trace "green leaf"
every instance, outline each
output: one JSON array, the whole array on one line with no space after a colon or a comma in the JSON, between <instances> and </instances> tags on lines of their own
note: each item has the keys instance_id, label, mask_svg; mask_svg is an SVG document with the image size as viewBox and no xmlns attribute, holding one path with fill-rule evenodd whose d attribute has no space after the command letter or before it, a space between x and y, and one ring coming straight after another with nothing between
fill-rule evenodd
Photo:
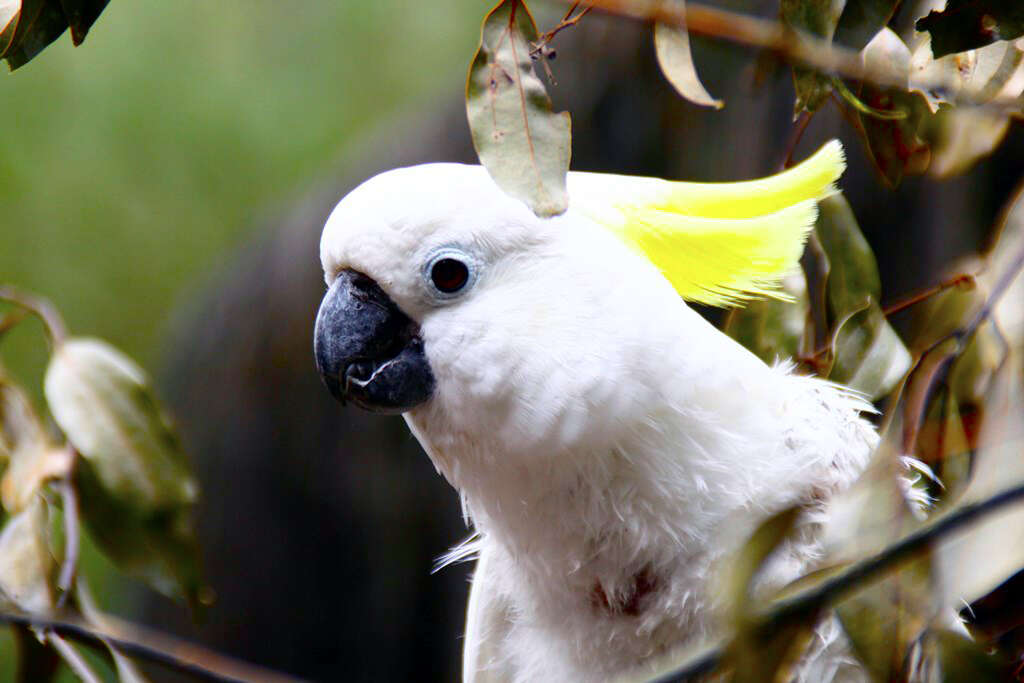
<instances>
[{"instance_id":1,"label":"green leaf","mask_svg":"<svg viewBox=\"0 0 1024 683\"><path fill-rule=\"evenodd\" d=\"M931 593L931 558L925 555L861 590L837 606L836 613L858 657L876 680L905 680L902 674L907 653L915 640L944 604ZM839 493L830 503L830 513L824 528L823 539L830 563L854 562L876 553L920 526L922 515L908 499L903 482L908 470L900 457L899 443L902 433L898 419L890 425L866 470L850 488Z\"/></svg>"},{"instance_id":2,"label":"green leaf","mask_svg":"<svg viewBox=\"0 0 1024 683\"><path fill-rule=\"evenodd\" d=\"M88 31L108 4L109 0L59 0L71 31L73 45L80 45L84 40Z\"/></svg>"},{"instance_id":3,"label":"green leaf","mask_svg":"<svg viewBox=\"0 0 1024 683\"><path fill-rule=\"evenodd\" d=\"M981 645L958 633L946 630L938 630L929 634L929 639L937 650L939 664L941 668L943 683L1002 683L1006 681L1017 680L1012 668L999 653L988 653Z\"/></svg>"},{"instance_id":4,"label":"green leaf","mask_svg":"<svg viewBox=\"0 0 1024 683\"><path fill-rule=\"evenodd\" d=\"M931 591L930 574L930 563L927 558L909 564L896 573L891 575L861 591L838 606L836 612L857 656L876 680L889 681L906 680L904 669L908 653L937 610Z\"/></svg>"},{"instance_id":5,"label":"green leaf","mask_svg":"<svg viewBox=\"0 0 1024 683\"><path fill-rule=\"evenodd\" d=\"M11 69L16 69L28 62L59 37L70 25L73 44L77 46L83 42L88 31L110 0L0 0L0 22L4 27L0 33L0 57L6 59Z\"/></svg>"},{"instance_id":6,"label":"green leaf","mask_svg":"<svg viewBox=\"0 0 1024 683\"><path fill-rule=\"evenodd\" d=\"M568 206L566 182L570 156L570 118L567 112L555 114L543 84L534 71L531 55L532 46L538 39L536 24L522 0L504 0L488 14L483 23L480 46L469 71L466 92L466 108L474 146L483 165L502 190L525 203L540 217L562 214Z\"/></svg>"},{"instance_id":7,"label":"green leaf","mask_svg":"<svg viewBox=\"0 0 1024 683\"><path fill-rule=\"evenodd\" d=\"M46 397L55 420L73 446L93 464L105 489L121 503L144 514L193 503L198 496L198 486L188 471L186 461L177 438L156 401L144 372L129 358L104 342L95 339L71 338L55 349L46 372L44 387Z\"/></svg>"},{"instance_id":8,"label":"green leaf","mask_svg":"<svg viewBox=\"0 0 1024 683\"><path fill-rule=\"evenodd\" d=\"M658 62L662 72L666 78L683 97L696 104L720 109L724 106L722 101L714 98L710 95L700 80L693 61L687 28L657 23L654 28L654 43ZM683 0L675 0L682 15L685 4Z\"/></svg>"},{"instance_id":9,"label":"green leaf","mask_svg":"<svg viewBox=\"0 0 1024 683\"><path fill-rule=\"evenodd\" d=\"M833 361L829 375L830 379L847 385L875 399L890 392L910 366L910 354L886 319L878 303L881 289L877 266L873 253L858 226L848 203L842 195L837 194L820 201L816 234L829 261L829 271L826 282L826 302L832 330L831 346Z\"/></svg>"},{"instance_id":10,"label":"green leaf","mask_svg":"<svg viewBox=\"0 0 1024 683\"><path fill-rule=\"evenodd\" d=\"M29 61L60 36L68 26L64 13L59 3L54 0L22 0L20 11L0 34L0 57L6 59L11 70L15 70Z\"/></svg>"},{"instance_id":11,"label":"green leaf","mask_svg":"<svg viewBox=\"0 0 1024 683\"><path fill-rule=\"evenodd\" d=\"M202 588L198 559L198 550L191 518L191 506L175 506L145 514L110 495L91 463L86 460L78 463L75 470L75 483L79 491L81 514L90 535L105 554L123 571L144 581L159 592L172 598L186 601L192 607L197 607Z\"/></svg>"},{"instance_id":12,"label":"green leaf","mask_svg":"<svg viewBox=\"0 0 1024 683\"><path fill-rule=\"evenodd\" d=\"M834 42L856 50L862 50L880 30L885 27L899 5L901 0L853 0L846 3L838 23L834 36Z\"/></svg>"},{"instance_id":13,"label":"green leaf","mask_svg":"<svg viewBox=\"0 0 1024 683\"><path fill-rule=\"evenodd\" d=\"M23 511L9 518L0 533L0 607L6 606L30 612L45 614L54 607L54 590L52 583L57 564L50 550L48 537L49 521L48 507L42 497L37 495Z\"/></svg>"},{"instance_id":14,"label":"green leaf","mask_svg":"<svg viewBox=\"0 0 1024 683\"><path fill-rule=\"evenodd\" d=\"M936 58L984 46L1000 40L1012 40L1024 34L1024 4L1017 0L948 0L943 11L931 11L928 15L917 20L915 27L917 31L930 33L932 50Z\"/></svg>"},{"instance_id":15,"label":"green leaf","mask_svg":"<svg viewBox=\"0 0 1024 683\"><path fill-rule=\"evenodd\" d=\"M782 289L794 299L789 302L772 299L760 299L749 302L746 306L730 310L722 330L767 363L773 363L780 359L796 357L800 351L805 332L808 304L806 281L802 273L797 273L783 281Z\"/></svg>"},{"instance_id":16,"label":"green leaf","mask_svg":"<svg viewBox=\"0 0 1024 683\"><path fill-rule=\"evenodd\" d=\"M836 26L847 0L782 0L780 4L780 12L783 23L789 27L818 37L831 42ZM793 70L794 86L796 93L795 116L804 111L813 113L827 100L832 88L831 78L811 69L796 66Z\"/></svg>"},{"instance_id":17,"label":"green leaf","mask_svg":"<svg viewBox=\"0 0 1024 683\"><path fill-rule=\"evenodd\" d=\"M733 611L733 618L736 634L726 648L725 660L733 670L732 680L738 682L785 681L790 679L790 673L809 640L815 620L813 616L781 627L766 628L761 619L753 615L758 599L756 592L757 577L765 563L784 541L791 536L803 511L800 506L792 506L773 515L761 523L738 553L730 568L727 587Z\"/></svg>"}]
</instances>

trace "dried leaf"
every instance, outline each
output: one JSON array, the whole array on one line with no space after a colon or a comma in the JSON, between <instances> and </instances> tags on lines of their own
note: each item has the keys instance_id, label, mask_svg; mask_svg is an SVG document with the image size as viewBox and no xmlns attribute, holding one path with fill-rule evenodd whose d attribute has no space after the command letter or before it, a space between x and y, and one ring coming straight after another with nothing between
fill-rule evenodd
<instances>
[{"instance_id":1,"label":"dried leaf","mask_svg":"<svg viewBox=\"0 0 1024 683\"><path fill-rule=\"evenodd\" d=\"M0 533L0 605L36 613L45 613L54 607L54 590L51 583L57 564L50 551L47 534L49 526L47 505L40 496L35 496L29 506L19 513L9 518Z\"/></svg>"},{"instance_id":2,"label":"dried leaf","mask_svg":"<svg viewBox=\"0 0 1024 683\"><path fill-rule=\"evenodd\" d=\"M568 205L566 182L570 156L570 118L567 112L553 113L550 99L534 70L530 52L538 38L535 23L522 0L504 0L488 14L483 23L480 47L470 68L466 92L466 107L474 146L482 163L502 190L527 204L539 216L546 217L563 213Z\"/></svg>"},{"instance_id":3,"label":"dried leaf","mask_svg":"<svg viewBox=\"0 0 1024 683\"><path fill-rule=\"evenodd\" d=\"M948 0L943 11L931 11L928 15L917 20L915 27L917 31L930 33L932 50L936 58L984 46L1000 40L1012 40L1024 34L1024 4L1017 0Z\"/></svg>"},{"instance_id":4,"label":"dried leaf","mask_svg":"<svg viewBox=\"0 0 1024 683\"><path fill-rule=\"evenodd\" d=\"M860 230L845 198L837 194L819 202L820 212L815 231L830 264L825 287L827 308L832 330L831 345L833 361L828 375L830 379L847 385L875 399L890 392L910 366L910 355L879 307L880 281L874 255Z\"/></svg>"},{"instance_id":5,"label":"dried leaf","mask_svg":"<svg viewBox=\"0 0 1024 683\"><path fill-rule=\"evenodd\" d=\"M93 464L105 489L121 503L142 513L154 513L170 507L191 504L196 500L199 488L190 474L178 440L156 401L144 372L130 359L103 341L72 337L54 350L45 377L44 388L46 397L55 420L73 446Z\"/></svg>"},{"instance_id":6,"label":"dried leaf","mask_svg":"<svg viewBox=\"0 0 1024 683\"><path fill-rule=\"evenodd\" d=\"M65 477L71 469L72 455L68 449L54 446L46 442L26 443L14 452L11 458L11 463L0 482L0 498L6 511L17 512L29 504L38 490L46 481Z\"/></svg>"},{"instance_id":7,"label":"dried leaf","mask_svg":"<svg viewBox=\"0 0 1024 683\"><path fill-rule=\"evenodd\" d=\"M32 500L39 487L47 480L62 477L67 474L71 461L70 452L54 444L36 414L26 393L6 376L0 367L0 456L8 460L8 466L0 482L0 500L7 512L18 512Z\"/></svg>"},{"instance_id":8,"label":"dried leaf","mask_svg":"<svg viewBox=\"0 0 1024 683\"><path fill-rule=\"evenodd\" d=\"M696 104L720 109L724 106L722 100L712 98L700 80L693 61L688 33L685 27L672 26L658 23L654 28L654 43L658 62L662 72L666 78L683 97ZM683 9L684 4L683 0L676 0L679 10Z\"/></svg>"},{"instance_id":9,"label":"dried leaf","mask_svg":"<svg viewBox=\"0 0 1024 683\"><path fill-rule=\"evenodd\" d=\"M1024 506L1018 503L990 516L944 542L937 551L947 598L954 604L969 603L979 599L1024 568ZM1024 393L1018 373L1008 366L1001 372L992 392L970 482L955 506L985 500L1007 489L1024 483Z\"/></svg>"}]
</instances>

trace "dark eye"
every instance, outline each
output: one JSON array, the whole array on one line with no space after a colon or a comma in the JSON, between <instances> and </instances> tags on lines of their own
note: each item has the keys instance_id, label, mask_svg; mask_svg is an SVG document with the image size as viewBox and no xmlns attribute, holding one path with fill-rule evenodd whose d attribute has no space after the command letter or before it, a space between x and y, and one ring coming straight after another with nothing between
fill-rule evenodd
<instances>
[{"instance_id":1,"label":"dark eye","mask_svg":"<svg viewBox=\"0 0 1024 683\"><path fill-rule=\"evenodd\" d=\"M456 292L463 288L469 280L469 268L465 263L454 258L446 257L437 260L432 266L430 272L430 277L433 284L440 292L448 294Z\"/></svg>"}]
</instances>

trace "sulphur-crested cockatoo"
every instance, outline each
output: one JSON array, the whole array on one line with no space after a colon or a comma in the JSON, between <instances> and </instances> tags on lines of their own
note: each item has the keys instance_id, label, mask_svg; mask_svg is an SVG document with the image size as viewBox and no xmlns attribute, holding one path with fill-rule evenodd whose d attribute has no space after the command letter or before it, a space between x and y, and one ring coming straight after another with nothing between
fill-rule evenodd
<instances>
[{"instance_id":1,"label":"sulphur-crested cockatoo","mask_svg":"<svg viewBox=\"0 0 1024 683\"><path fill-rule=\"evenodd\" d=\"M328 287L315 324L315 354L320 372L334 396L374 411L401 413L437 468L460 493L477 538L460 552L479 554L468 609L463 674L467 681L597 681L640 670L663 654L713 635L723 616L713 577L764 515L801 502L814 514L863 470L876 435L860 414L868 405L835 385L766 364L701 318L684 300L724 306L775 293L781 277L795 268L821 198L832 192L844 165L840 143L832 141L807 161L779 175L747 183L703 184L579 172L568 173L569 208L563 215L542 219L498 188L482 167L443 163L391 170L368 180L341 200L321 236L321 259ZM800 575L821 552L810 520L799 538L774 560L764 581L782 583ZM804 666L805 679L832 673L842 661ZM819 630L819 651L836 636Z\"/></svg>"}]
</instances>

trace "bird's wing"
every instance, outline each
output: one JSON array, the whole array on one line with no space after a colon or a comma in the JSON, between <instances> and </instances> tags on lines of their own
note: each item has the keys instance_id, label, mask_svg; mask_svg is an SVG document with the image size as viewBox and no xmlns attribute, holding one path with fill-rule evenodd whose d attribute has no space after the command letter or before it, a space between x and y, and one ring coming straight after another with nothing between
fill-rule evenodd
<instances>
[{"instance_id":1,"label":"bird's wing","mask_svg":"<svg viewBox=\"0 0 1024 683\"><path fill-rule=\"evenodd\" d=\"M514 679L511 663L502 653L511 629L510 608L506 598L497 592L491 554L485 546L481 551L473 577L467 612L466 631L463 652L463 683L496 683Z\"/></svg>"}]
</instances>

